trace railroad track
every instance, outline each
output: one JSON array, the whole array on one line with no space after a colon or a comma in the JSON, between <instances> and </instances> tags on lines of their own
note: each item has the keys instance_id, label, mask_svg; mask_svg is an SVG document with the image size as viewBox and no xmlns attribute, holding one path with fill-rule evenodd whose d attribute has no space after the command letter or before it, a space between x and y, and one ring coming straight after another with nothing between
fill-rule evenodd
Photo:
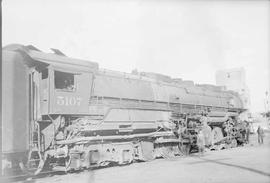
<instances>
[{"instance_id":1,"label":"railroad track","mask_svg":"<svg viewBox=\"0 0 270 183\"><path fill-rule=\"evenodd\" d=\"M42 172L37 175L33 175L27 174L28 173L18 175L6 176L0 177L0 181L1 183L4 182L2 183L9 182L16 182L29 180L42 178L50 175L64 174L63 172L57 171L45 171L43 172Z\"/></svg>"},{"instance_id":2,"label":"railroad track","mask_svg":"<svg viewBox=\"0 0 270 183\"><path fill-rule=\"evenodd\" d=\"M42 178L53 175L63 175L67 173L65 171L57 170L52 170L50 171L45 171L41 172L37 175L32 174L27 174L27 173L14 176L8 176L0 177L0 183L11 182L17 182L22 181L33 180L37 179ZM93 170L103 168L107 168L113 166L112 164L105 167L95 167L89 168L89 170L91 169ZM181 155L187 156L191 155L197 152L197 150L193 151L191 151L189 155L185 155L183 154ZM76 172L84 171L86 169L82 169L80 170L73 170ZM173 157L171 157L162 157L165 159L169 159ZM214 150L218 150L216 149L211 149ZM70 171L69 173L71 173Z\"/></svg>"}]
</instances>

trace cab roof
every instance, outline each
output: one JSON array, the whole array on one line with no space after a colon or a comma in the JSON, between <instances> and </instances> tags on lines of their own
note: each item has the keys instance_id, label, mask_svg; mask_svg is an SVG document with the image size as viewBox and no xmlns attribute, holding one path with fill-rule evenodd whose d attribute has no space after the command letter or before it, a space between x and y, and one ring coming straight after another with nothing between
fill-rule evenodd
<instances>
[{"instance_id":1,"label":"cab roof","mask_svg":"<svg viewBox=\"0 0 270 183\"><path fill-rule=\"evenodd\" d=\"M11 44L4 47L3 50L19 52L20 53L24 55L22 56L28 57L27 62L26 64L31 67L32 66L40 68L41 67L46 67L49 65L51 65L65 67L65 66L70 68L71 67L86 70L98 70L99 66L98 67L98 63L90 61L72 58L68 57L63 54L59 50L51 49L56 53L47 53L43 52L31 45L26 46L18 44Z\"/></svg>"}]
</instances>

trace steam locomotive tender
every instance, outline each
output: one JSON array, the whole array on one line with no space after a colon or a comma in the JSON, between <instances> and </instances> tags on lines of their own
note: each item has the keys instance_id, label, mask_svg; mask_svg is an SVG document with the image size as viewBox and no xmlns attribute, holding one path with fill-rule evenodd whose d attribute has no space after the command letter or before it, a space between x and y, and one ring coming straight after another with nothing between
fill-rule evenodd
<instances>
[{"instance_id":1,"label":"steam locomotive tender","mask_svg":"<svg viewBox=\"0 0 270 183\"><path fill-rule=\"evenodd\" d=\"M181 154L190 150L196 143L196 130L209 126L211 138L207 145L212 145L225 139L228 144L236 144L236 137L231 132L240 113L244 111L242 103L237 93L222 90L216 86L206 85L195 85L189 81L184 81L159 74L151 73L134 73L130 74L104 70L99 68L97 63L70 58L64 55L58 50L53 49L54 53L45 53L32 46L26 46L14 44L3 48L3 133L3 154L2 158L4 175L19 169L25 171L31 171L36 174L45 169L53 169L66 171L99 166L105 166L111 163L122 164L128 164L134 161L148 161L158 157L169 157ZM204 121L202 116L207 114Z\"/></svg>"}]
</instances>

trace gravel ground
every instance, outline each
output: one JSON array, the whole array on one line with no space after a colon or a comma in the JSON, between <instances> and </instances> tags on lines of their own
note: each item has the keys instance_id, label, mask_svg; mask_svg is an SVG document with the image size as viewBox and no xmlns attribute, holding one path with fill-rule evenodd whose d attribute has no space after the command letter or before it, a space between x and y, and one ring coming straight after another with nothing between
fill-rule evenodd
<instances>
[{"instance_id":1,"label":"gravel ground","mask_svg":"<svg viewBox=\"0 0 270 183\"><path fill-rule=\"evenodd\" d=\"M96 170L89 170L81 172L64 175L56 175L36 180L30 180L25 182L48 183L46 182L61 183L69 183L73 182L88 183L124 183L128 182L131 183L135 182L154 183L197 182L242 182L253 182L251 183L260 182L270 182L270 134L267 134L264 145L258 145L257 142L256 135L251 135L251 143L243 147L238 147L233 149L229 149L218 151L210 151L201 156L194 154L188 157L179 157L172 159L158 159L150 162L134 163L130 165L105 168Z\"/></svg>"}]
</instances>

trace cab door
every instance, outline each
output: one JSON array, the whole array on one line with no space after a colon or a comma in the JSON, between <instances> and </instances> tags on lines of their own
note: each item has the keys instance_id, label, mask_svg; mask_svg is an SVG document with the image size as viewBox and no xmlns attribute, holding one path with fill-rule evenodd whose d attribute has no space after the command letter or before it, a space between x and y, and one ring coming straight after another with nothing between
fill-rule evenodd
<instances>
[{"instance_id":1,"label":"cab door","mask_svg":"<svg viewBox=\"0 0 270 183\"><path fill-rule=\"evenodd\" d=\"M48 68L46 68L41 71L40 89L40 106L41 114L44 115L48 114L49 110L49 72Z\"/></svg>"},{"instance_id":2,"label":"cab door","mask_svg":"<svg viewBox=\"0 0 270 183\"><path fill-rule=\"evenodd\" d=\"M52 96L51 105L52 113L57 114L87 114L88 112L90 95L91 93L92 80L93 74L89 72L77 71L57 69L57 68L52 71L53 79L52 84L51 82L52 88L52 92L51 90Z\"/></svg>"}]
</instances>

